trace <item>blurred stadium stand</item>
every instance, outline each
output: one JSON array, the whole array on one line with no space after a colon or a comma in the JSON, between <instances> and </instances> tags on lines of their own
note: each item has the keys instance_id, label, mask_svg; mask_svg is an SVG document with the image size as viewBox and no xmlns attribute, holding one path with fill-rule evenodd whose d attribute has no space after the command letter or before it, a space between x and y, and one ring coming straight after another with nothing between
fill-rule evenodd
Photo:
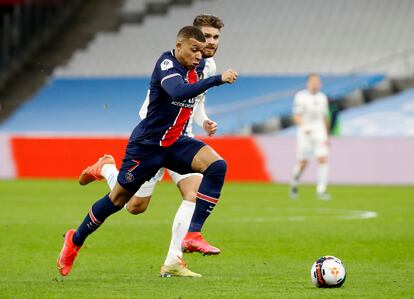
<instances>
[{"instance_id":1,"label":"blurred stadium stand","mask_svg":"<svg viewBox=\"0 0 414 299\"><path fill-rule=\"evenodd\" d=\"M146 18L142 24L126 24L121 27L119 32L99 34L87 49L79 51L65 68L56 73L67 76L82 76L147 75L152 72L154 59L170 45L174 44L177 29L190 23L195 15L202 13L218 14L223 18L225 25L223 30L221 48L217 56L217 63L221 70L231 66L244 75L302 74L316 71L323 73L339 73L360 72L383 73L394 76L405 76L413 71L410 67L414 61L414 41L412 37L414 2L410 0L369 0L365 1L353 0L341 1L319 0L312 1L294 0L263 0L257 1L237 0L237 10L233 0L218 0L214 1L196 1L190 6L172 6L166 15L153 16ZM127 0L126 4L137 1Z\"/></svg>"},{"instance_id":2,"label":"blurred stadium stand","mask_svg":"<svg viewBox=\"0 0 414 299\"><path fill-rule=\"evenodd\" d=\"M30 101L29 101L0 127L0 131L15 132L78 132L100 134L128 134L136 123L138 116L138 110L145 97L149 82L149 78L132 78L120 77L118 78L84 78L80 79L66 78L59 78L54 80ZM292 93L302 87L306 76L273 76L271 77L240 77L238 89L231 86L225 86L220 89L212 89L208 94L208 103L211 117L220 123L220 134L228 134L237 132L246 124L259 123L265 119L280 115L289 116L291 109ZM327 92L332 98L349 93L357 88L362 88L375 84L384 78L380 75L338 76L324 77L328 87Z\"/></svg>"},{"instance_id":3,"label":"blurred stadium stand","mask_svg":"<svg viewBox=\"0 0 414 299\"><path fill-rule=\"evenodd\" d=\"M390 97L380 101L368 104L362 107L347 109L340 114L341 136L351 136L364 137L368 136L389 137L414 137L414 89L409 89L401 93Z\"/></svg>"},{"instance_id":4,"label":"blurred stadium stand","mask_svg":"<svg viewBox=\"0 0 414 299\"><path fill-rule=\"evenodd\" d=\"M192 22L193 17L201 12L220 15L224 21L221 44L216 59L219 71L231 67L237 70L241 76L236 88L226 87L209 91L207 107L211 117L220 122L220 134L267 132L289 125L289 117L293 93L304 87L305 73L314 72L323 73L324 90L341 109L373 100L377 97L387 95L397 90L395 80L412 80L414 72L414 41L412 37L414 2L409 0L366 0L332 1L328 0L302 1L262 0L258 1L238 0L236 9L234 0L125 0L119 10L113 12L119 19L119 27L114 31L102 31L87 46L76 51L69 61L56 69L49 83L35 96L0 127L1 131L46 131L128 133L137 121L137 112L145 94L149 76L160 53L173 46L177 29Z\"/></svg>"},{"instance_id":5,"label":"blurred stadium stand","mask_svg":"<svg viewBox=\"0 0 414 299\"><path fill-rule=\"evenodd\" d=\"M35 0L31 1L27 0L2 0L0 3L0 15L1 19L0 26L0 88L4 85L7 80L17 71L21 68L24 61L35 51L44 45L50 40L51 36L60 30L62 25L66 23L79 4L81 0Z\"/></svg>"}]
</instances>

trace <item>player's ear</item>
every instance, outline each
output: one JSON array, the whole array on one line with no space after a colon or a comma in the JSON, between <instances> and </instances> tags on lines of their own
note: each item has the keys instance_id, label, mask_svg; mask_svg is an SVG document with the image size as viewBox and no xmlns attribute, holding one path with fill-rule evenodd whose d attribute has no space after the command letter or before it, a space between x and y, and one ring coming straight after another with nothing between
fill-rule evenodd
<instances>
[{"instance_id":1,"label":"player's ear","mask_svg":"<svg viewBox=\"0 0 414 299\"><path fill-rule=\"evenodd\" d=\"M181 41L177 41L176 44L176 48L178 51L181 50L182 46L182 42Z\"/></svg>"}]
</instances>

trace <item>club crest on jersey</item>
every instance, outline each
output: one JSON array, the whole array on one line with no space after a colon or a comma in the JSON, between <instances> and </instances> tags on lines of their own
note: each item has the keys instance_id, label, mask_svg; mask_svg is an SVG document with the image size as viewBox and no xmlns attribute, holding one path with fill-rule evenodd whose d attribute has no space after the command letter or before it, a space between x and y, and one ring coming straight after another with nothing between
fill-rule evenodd
<instances>
[{"instance_id":1,"label":"club crest on jersey","mask_svg":"<svg viewBox=\"0 0 414 299\"><path fill-rule=\"evenodd\" d=\"M125 175L125 178L128 183L129 183L133 182L135 178L134 177L133 173L129 172L128 171Z\"/></svg>"},{"instance_id":2,"label":"club crest on jersey","mask_svg":"<svg viewBox=\"0 0 414 299\"><path fill-rule=\"evenodd\" d=\"M172 61L168 59L164 59L161 63L160 66L162 71L165 71L173 67L173 63Z\"/></svg>"}]
</instances>

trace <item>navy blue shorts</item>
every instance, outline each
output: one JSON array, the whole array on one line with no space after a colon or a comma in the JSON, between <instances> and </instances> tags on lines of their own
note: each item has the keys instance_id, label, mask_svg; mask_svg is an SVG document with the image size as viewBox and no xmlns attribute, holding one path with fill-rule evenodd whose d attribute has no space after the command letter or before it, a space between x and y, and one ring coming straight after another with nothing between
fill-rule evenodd
<instances>
[{"instance_id":1,"label":"navy blue shorts","mask_svg":"<svg viewBox=\"0 0 414 299\"><path fill-rule=\"evenodd\" d=\"M117 179L119 184L126 189L135 192L139 189L142 184L152 178L162 166L173 171L183 174L194 172L191 166L193 158L201 148L206 145L202 141L186 136L181 136L174 144L168 147L163 147L155 145L150 145L138 144L130 141L127 146L125 155Z\"/></svg>"}]
</instances>

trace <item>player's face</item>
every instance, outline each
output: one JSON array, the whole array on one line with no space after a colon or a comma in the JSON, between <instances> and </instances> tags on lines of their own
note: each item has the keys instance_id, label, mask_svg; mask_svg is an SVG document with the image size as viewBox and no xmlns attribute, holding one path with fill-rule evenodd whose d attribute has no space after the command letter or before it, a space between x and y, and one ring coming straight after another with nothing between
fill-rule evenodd
<instances>
[{"instance_id":1,"label":"player's face","mask_svg":"<svg viewBox=\"0 0 414 299\"><path fill-rule=\"evenodd\" d=\"M203 33L205 37L206 41L206 45L204 49L204 53L203 57L205 58L209 58L214 56L218 48L220 36L220 30L216 28L203 26L204 27L200 27L200 29Z\"/></svg>"},{"instance_id":2,"label":"player's face","mask_svg":"<svg viewBox=\"0 0 414 299\"><path fill-rule=\"evenodd\" d=\"M315 93L316 93L320 90L321 86L321 81L319 76L312 75L314 76L310 76L307 83L307 87L310 92L314 94Z\"/></svg>"},{"instance_id":3,"label":"player's face","mask_svg":"<svg viewBox=\"0 0 414 299\"><path fill-rule=\"evenodd\" d=\"M194 69L200 62L203 56L203 50L205 46L205 43L196 40L192 38L176 43L176 57L181 64L187 69Z\"/></svg>"}]
</instances>

